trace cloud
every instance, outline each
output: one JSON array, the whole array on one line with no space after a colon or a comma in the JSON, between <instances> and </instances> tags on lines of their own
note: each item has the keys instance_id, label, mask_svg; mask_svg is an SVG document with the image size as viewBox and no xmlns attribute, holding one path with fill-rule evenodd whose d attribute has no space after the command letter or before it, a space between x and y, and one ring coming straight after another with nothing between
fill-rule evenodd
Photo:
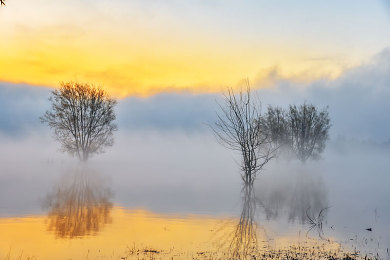
<instances>
[{"instance_id":1,"label":"cloud","mask_svg":"<svg viewBox=\"0 0 390 260\"><path fill-rule=\"evenodd\" d=\"M118 106L118 124L124 128L133 129L155 129L160 130L179 129L189 131L203 130L207 129L207 125L213 122L215 118L215 113L217 110L217 105L215 101L217 97L216 95L209 95L205 94L201 95L185 94L162 94L147 98L127 98L121 101Z\"/></svg>"},{"instance_id":2,"label":"cloud","mask_svg":"<svg viewBox=\"0 0 390 260\"><path fill-rule=\"evenodd\" d=\"M313 103L321 107L329 106L329 110L333 125L332 130L333 136L342 135L358 138L380 140L387 140L390 136L390 114L386 111L390 111L390 104L388 101L390 97L390 48L388 48L373 57L369 62L348 70L338 78L333 80L326 79L318 80L308 83L301 83L280 77L275 79L275 72L272 73L273 81L272 87L258 91L265 107L269 104L285 106L291 103L302 103L306 101Z\"/></svg>"},{"instance_id":3,"label":"cloud","mask_svg":"<svg viewBox=\"0 0 390 260\"><path fill-rule=\"evenodd\" d=\"M346 71L343 75L336 79L324 79L303 83L293 79L287 79L280 76L277 69L271 70L267 88L258 90L264 110L268 104L286 106L292 103L310 102L321 107L329 106L329 110L332 122L331 134L332 138L342 135L353 138L385 141L390 138L390 80L390 49L385 49L366 63ZM222 101L222 94L194 94L181 92L160 94L146 98L132 97L121 99L117 107L117 117L119 130L139 130L166 131L177 130L190 132L209 131L207 124L212 124L216 119L218 108L216 101ZM27 129L42 129L38 119L49 106L48 98L50 90L42 88L32 88L26 85L13 85L2 83L0 87L0 132L9 134L22 133ZM258 87L258 83L254 82L253 86Z\"/></svg>"},{"instance_id":4,"label":"cloud","mask_svg":"<svg viewBox=\"0 0 390 260\"><path fill-rule=\"evenodd\" d=\"M35 129L40 127L40 123L39 118L49 106L48 98L50 94L50 90L45 88L39 88L26 85L18 85L14 84L0 83L0 133L5 133L9 135L17 135L25 133L28 129Z\"/></svg>"}]
</instances>

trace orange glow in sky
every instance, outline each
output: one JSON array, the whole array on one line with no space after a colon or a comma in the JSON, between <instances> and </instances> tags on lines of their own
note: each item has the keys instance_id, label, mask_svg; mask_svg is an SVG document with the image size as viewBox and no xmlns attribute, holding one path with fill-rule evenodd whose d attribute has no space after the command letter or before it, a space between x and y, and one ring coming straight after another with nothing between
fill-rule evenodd
<instances>
[{"instance_id":1,"label":"orange glow in sky","mask_svg":"<svg viewBox=\"0 0 390 260\"><path fill-rule=\"evenodd\" d=\"M389 22L376 6L367 9L371 14L376 12L375 23L371 18L335 12L333 17L322 18L320 8L303 12L299 9L285 14L281 8L273 10L274 6L261 1L240 7L234 1L218 2L208 5L201 1L186 3L158 1L154 3L139 1L108 1L102 0L85 3L74 1L57 2L45 0L29 1L7 1L7 6L0 9L0 81L52 87L58 86L60 81L82 81L104 86L110 93L118 96L139 95L144 96L167 91L187 91L196 93L219 92L227 86L233 86L246 77L259 88L267 84L269 72L276 69L280 77L306 81L324 77L337 77L345 68L359 63L390 43L382 33L388 29ZM358 21L370 35L352 31L349 26L359 26ZM331 21L338 23L336 29Z\"/></svg>"}]
</instances>

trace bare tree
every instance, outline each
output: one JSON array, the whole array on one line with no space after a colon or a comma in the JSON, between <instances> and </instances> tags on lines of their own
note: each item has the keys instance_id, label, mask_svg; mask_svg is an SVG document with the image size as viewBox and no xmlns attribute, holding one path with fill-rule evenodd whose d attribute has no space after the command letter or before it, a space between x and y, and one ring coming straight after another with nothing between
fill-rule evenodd
<instances>
[{"instance_id":1,"label":"bare tree","mask_svg":"<svg viewBox=\"0 0 390 260\"><path fill-rule=\"evenodd\" d=\"M252 93L248 81L245 90L242 90L238 93L234 93L232 89L228 87L228 92L225 96L224 100L225 102L224 106L220 105L221 112L218 116L218 120L213 128L215 134L220 142L228 148L240 152L242 161L240 166L243 172L242 177L245 184L253 184L257 174L263 167L273 156L272 150L269 144L268 138L259 128L257 120L260 118L260 110L261 104L258 98L252 97Z\"/></svg>"},{"instance_id":2,"label":"bare tree","mask_svg":"<svg viewBox=\"0 0 390 260\"><path fill-rule=\"evenodd\" d=\"M0 6L3 5L5 6L5 0L0 0Z\"/></svg>"},{"instance_id":3,"label":"bare tree","mask_svg":"<svg viewBox=\"0 0 390 260\"><path fill-rule=\"evenodd\" d=\"M105 91L92 85L70 82L68 83L62 83L60 88L52 91L52 95L49 99L51 102L51 109L47 111L41 119L41 122L46 123L54 130L56 139L60 142L64 151L76 156L82 161L87 161L90 156L95 153L103 152L104 147L113 145L113 131L117 130L117 126L112 122L116 119L114 108L117 102L108 96Z\"/></svg>"},{"instance_id":4,"label":"bare tree","mask_svg":"<svg viewBox=\"0 0 390 260\"><path fill-rule=\"evenodd\" d=\"M330 128L330 120L327 108L320 111L313 105L304 103L304 104L298 107L295 105L290 105L289 110L287 114L287 118L290 130L291 138L291 149L296 154L297 158L304 163L310 158L316 159L319 158L325 147L327 141L329 137L328 132Z\"/></svg>"}]
</instances>

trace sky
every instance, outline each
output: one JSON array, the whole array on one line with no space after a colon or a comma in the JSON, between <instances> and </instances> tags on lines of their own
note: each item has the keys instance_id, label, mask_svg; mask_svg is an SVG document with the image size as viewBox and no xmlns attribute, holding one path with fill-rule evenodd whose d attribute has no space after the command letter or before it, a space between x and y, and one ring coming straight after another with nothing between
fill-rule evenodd
<instances>
[{"instance_id":1,"label":"sky","mask_svg":"<svg viewBox=\"0 0 390 260\"><path fill-rule=\"evenodd\" d=\"M328 107L331 120L330 138L336 141L339 136L363 141L388 142L390 138L390 96L390 47L376 54L365 63L347 70L340 77L333 79L318 79L304 84L281 76L277 70L267 76L271 86L255 90L262 103L262 112L266 110L268 105L287 107L290 104L300 104L307 102L314 104L320 109ZM218 104L223 105L223 97L221 93L199 93L165 92L148 97L130 96L119 100L116 110L119 132L183 132L189 134L207 133L212 134L210 127L217 120L216 116L220 109ZM50 106L48 99L51 89L42 87L33 87L23 84L0 83L0 135L17 138L31 134L49 135L48 128L40 123L39 119Z\"/></svg>"},{"instance_id":2,"label":"sky","mask_svg":"<svg viewBox=\"0 0 390 260\"><path fill-rule=\"evenodd\" d=\"M61 81L81 81L101 85L113 95L120 97L135 96L147 97L156 94L170 92L187 92L199 94L220 92L228 86L238 86L243 78L248 78L259 88L270 86L268 75L276 70L280 76L302 83L306 83L324 78L329 79L340 77L346 70L360 65L370 59L373 55L390 46L390 6L387 0L308 1L258 0L235 1L231 0L135 0L131 1L115 0L58 1L46 0L7 0L5 7L0 8L0 82L24 84L34 86L57 87Z\"/></svg>"},{"instance_id":3,"label":"sky","mask_svg":"<svg viewBox=\"0 0 390 260\"><path fill-rule=\"evenodd\" d=\"M117 120L120 131L164 131L207 132L215 120L222 94L228 87L241 87L244 78L248 78L252 88L259 92L264 110L269 105L286 106L293 103L311 102L320 107L328 106L332 122L331 137L347 136L352 138L385 142L390 138L389 100L390 96L390 0L366 1L266 1L199 0L181 1L175 0L91 1L8 0L0 9L0 118L0 134L13 137L36 131L48 134L38 120L49 106L50 91L64 81L90 82L101 86L120 100L117 107Z\"/></svg>"}]
</instances>

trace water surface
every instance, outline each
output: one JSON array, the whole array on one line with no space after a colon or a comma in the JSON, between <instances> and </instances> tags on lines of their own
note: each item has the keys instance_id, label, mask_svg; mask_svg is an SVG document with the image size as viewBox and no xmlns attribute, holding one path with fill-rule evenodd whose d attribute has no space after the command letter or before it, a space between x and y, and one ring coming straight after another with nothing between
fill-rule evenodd
<instances>
[{"instance_id":1,"label":"water surface","mask_svg":"<svg viewBox=\"0 0 390 260\"><path fill-rule=\"evenodd\" d=\"M237 156L221 147L209 134L190 135L179 134L134 133L130 135L119 135L117 143L111 151L92 159L87 165L81 165L57 151L54 143L44 138L36 137L20 141L5 140L7 149L1 148L0 181L0 259L13 259L33 257L37 259L93 259L108 259L135 258L141 255L145 258L208 259L212 257L219 259L245 254L254 254L260 257L278 257L277 252L287 254L318 254L312 258L320 258L330 254L341 257L347 255L389 258L388 252L390 237L390 213L387 165L389 148L374 144L331 142L321 161L310 162L304 165L296 161L279 159L270 163L258 177L250 192L242 185L237 164ZM309 253L313 246L317 249Z\"/></svg>"}]
</instances>

